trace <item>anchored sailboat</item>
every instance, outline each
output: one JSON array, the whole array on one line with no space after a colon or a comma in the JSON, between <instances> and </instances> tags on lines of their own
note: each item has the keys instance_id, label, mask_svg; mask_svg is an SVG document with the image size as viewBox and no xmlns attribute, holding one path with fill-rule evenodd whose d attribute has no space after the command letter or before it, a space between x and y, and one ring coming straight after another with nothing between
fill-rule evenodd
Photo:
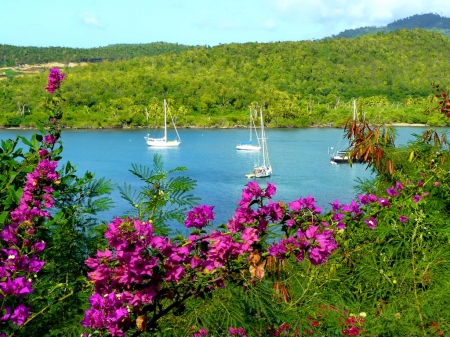
<instances>
[{"instance_id":1,"label":"anchored sailboat","mask_svg":"<svg viewBox=\"0 0 450 337\"><path fill-rule=\"evenodd\" d=\"M272 168L270 163L268 150L267 141L265 134L263 116L262 112L262 108L260 109L261 129L261 138L260 138L262 146L262 165L257 164L254 166L253 173L245 175L249 178L257 178L270 177L272 173Z\"/></svg>"},{"instance_id":2,"label":"anchored sailboat","mask_svg":"<svg viewBox=\"0 0 450 337\"><path fill-rule=\"evenodd\" d=\"M149 133L147 136L144 136L144 140L145 139L148 146L157 147L174 147L178 146L181 142L181 140L177 130L176 127L175 123L171 117L172 121L175 131L177 135L177 139L175 140L167 140L167 103L165 99L164 101L164 137L160 138L151 138Z\"/></svg>"},{"instance_id":3,"label":"anchored sailboat","mask_svg":"<svg viewBox=\"0 0 450 337\"><path fill-rule=\"evenodd\" d=\"M349 150L350 152L349 144L348 144L343 147L343 148L338 145L339 146L335 148L333 147L329 148L328 152L331 158L330 161L331 164L348 164L350 159L348 155ZM353 100L353 120L356 120L356 100ZM350 142L351 144L351 139Z\"/></svg>"}]
</instances>

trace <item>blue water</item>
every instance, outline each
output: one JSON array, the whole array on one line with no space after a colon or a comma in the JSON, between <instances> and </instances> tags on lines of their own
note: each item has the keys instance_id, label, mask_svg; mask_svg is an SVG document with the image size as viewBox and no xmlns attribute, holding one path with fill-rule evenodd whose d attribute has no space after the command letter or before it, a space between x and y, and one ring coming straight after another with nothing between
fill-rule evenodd
<instances>
[{"instance_id":1,"label":"blue water","mask_svg":"<svg viewBox=\"0 0 450 337\"><path fill-rule=\"evenodd\" d=\"M215 224L224 223L231 217L240 198L242 190L249 181L245 175L252 172L253 165L259 161L260 152L245 152L234 149L238 142L248 140L248 130L242 129L179 129L182 142L177 148L154 149L147 146L143 137L147 134L148 130L64 130L62 134L64 149L62 154L64 162L68 160L76 166L80 175L87 170L95 173L97 178L105 177L121 187L125 181L138 189L141 183L129 171L132 163L152 167L154 153L162 155L166 171L183 165L189 169L182 174L197 181L197 186L193 194L201 199L201 204L214 205L216 216ZM355 188L358 178L363 179L369 178L372 174L362 165L330 165L328 148L337 145L342 136L342 130L324 128L312 129L270 129L266 130L270 159L273 169L273 177L256 180L265 188L267 181L276 184L277 192L273 199L288 202L310 195L314 197L319 205L326 208L336 199L342 202L348 202L355 197ZM121 215L130 208L116 190L112 195L115 203L114 209L101 215L102 220L109 220L117 215ZM399 127L398 132L397 145L405 144L413 132L419 134L427 128L419 127ZM17 132L27 137L34 131L24 130L0 130L0 139L13 138Z\"/></svg>"}]
</instances>

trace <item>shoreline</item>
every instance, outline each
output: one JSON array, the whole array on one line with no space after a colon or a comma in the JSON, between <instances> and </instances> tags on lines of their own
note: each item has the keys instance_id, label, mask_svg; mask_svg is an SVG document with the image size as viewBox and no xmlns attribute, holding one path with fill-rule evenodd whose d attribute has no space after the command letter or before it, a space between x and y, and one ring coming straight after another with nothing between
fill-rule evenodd
<instances>
[{"instance_id":1,"label":"shoreline","mask_svg":"<svg viewBox=\"0 0 450 337\"><path fill-rule=\"evenodd\" d=\"M74 130L104 130L121 129L125 130L140 129L155 129L155 128L140 126L136 126L134 127L101 127L97 128L89 127L84 128L64 127L61 129ZM216 126L204 127L189 126L185 127L177 127L177 129L244 129L248 127L243 125L237 125L232 127L220 127ZM414 123L391 123L386 125L390 126L399 127L428 127L428 124ZM37 130L37 128L29 127L10 127L0 126L0 130ZM334 127L327 124L321 125L314 125L307 127L303 127L305 129L310 128L335 128L339 129L343 127ZM300 128L287 127L279 128L268 127L266 126L267 129L304 129ZM440 127L445 127L444 125Z\"/></svg>"}]
</instances>

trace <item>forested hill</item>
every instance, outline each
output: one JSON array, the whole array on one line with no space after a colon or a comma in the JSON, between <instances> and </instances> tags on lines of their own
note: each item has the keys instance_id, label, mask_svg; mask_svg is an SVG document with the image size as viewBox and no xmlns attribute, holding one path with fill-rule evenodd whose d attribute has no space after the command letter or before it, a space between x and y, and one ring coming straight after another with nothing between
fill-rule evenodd
<instances>
[{"instance_id":1,"label":"forested hill","mask_svg":"<svg viewBox=\"0 0 450 337\"><path fill-rule=\"evenodd\" d=\"M196 49L201 46L189 46L185 45L161 42L143 44L116 44L103 47L93 48L42 47L22 47L10 45L0 44L0 67L13 67L26 64L31 65L47 63L52 62L65 63L95 62L132 59L136 57L147 56L153 56L168 53L178 53L190 49ZM355 29L349 29L331 37L334 38L352 38L382 32L386 33L397 30L404 29L412 30L417 28L434 31L438 31L446 36L450 37L450 19L439 15L432 13L416 15L395 21L383 27L363 27Z\"/></svg>"},{"instance_id":2,"label":"forested hill","mask_svg":"<svg viewBox=\"0 0 450 337\"><path fill-rule=\"evenodd\" d=\"M333 35L332 38L354 38L369 34L373 34L381 32L387 33L393 31L403 29L424 29L432 31L437 31L450 38L450 18L441 16L437 14L427 13L429 14L418 14L402 19L397 20L385 26L380 27L370 26L345 30L337 35Z\"/></svg>"},{"instance_id":3,"label":"forested hill","mask_svg":"<svg viewBox=\"0 0 450 337\"><path fill-rule=\"evenodd\" d=\"M22 47L0 44L0 67L11 67L26 64L32 65L53 62L65 63L98 62L107 60L111 61L116 60L131 59L135 57L146 56L152 56L167 53L176 53L197 47L161 42L144 44L115 44L104 47L92 48L86 48L46 47Z\"/></svg>"},{"instance_id":4,"label":"forested hill","mask_svg":"<svg viewBox=\"0 0 450 337\"><path fill-rule=\"evenodd\" d=\"M68 67L62 70L68 74L63 84L65 112L63 122L70 127L89 127L154 126L161 125L163 99L168 99L172 112L180 126L216 126L225 127L248 124L248 106L262 106L269 126L286 127L309 126L313 124L339 123L349 116L352 98L357 98L358 111L363 111L369 119L378 116L392 122L446 124L447 118L427 112L433 93L431 83L435 82L444 86L449 86L448 68L450 70L450 39L437 32L415 29L368 35L353 39L327 39L316 41L232 44L210 47L201 47L180 52L117 61L93 63L83 67ZM0 81L0 125L16 126L35 125L36 121L46 118L42 103L46 96L44 89L48 70L39 74L17 77Z\"/></svg>"}]
</instances>

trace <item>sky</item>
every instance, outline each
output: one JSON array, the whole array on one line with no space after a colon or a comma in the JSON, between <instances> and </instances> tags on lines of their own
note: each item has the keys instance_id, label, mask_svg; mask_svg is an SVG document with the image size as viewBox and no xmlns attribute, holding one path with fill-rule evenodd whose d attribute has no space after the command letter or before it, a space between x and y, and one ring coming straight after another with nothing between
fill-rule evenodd
<instances>
[{"instance_id":1,"label":"sky","mask_svg":"<svg viewBox=\"0 0 450 337\"><path fill-rule=\"evenodd\" d=\"M187 45L215 46L221 44L255 42L264 43L268 42L313 40L333 36L345 30L369 26L384 26L396 20L419 14L433 13L450 18L450 1L444 0L249 0L0 0L1 15L0 26L0 43L17 46L91 48L123 43L130 44L140 44L156 42L166 42Z\"/></svg>"}]
</instances>

